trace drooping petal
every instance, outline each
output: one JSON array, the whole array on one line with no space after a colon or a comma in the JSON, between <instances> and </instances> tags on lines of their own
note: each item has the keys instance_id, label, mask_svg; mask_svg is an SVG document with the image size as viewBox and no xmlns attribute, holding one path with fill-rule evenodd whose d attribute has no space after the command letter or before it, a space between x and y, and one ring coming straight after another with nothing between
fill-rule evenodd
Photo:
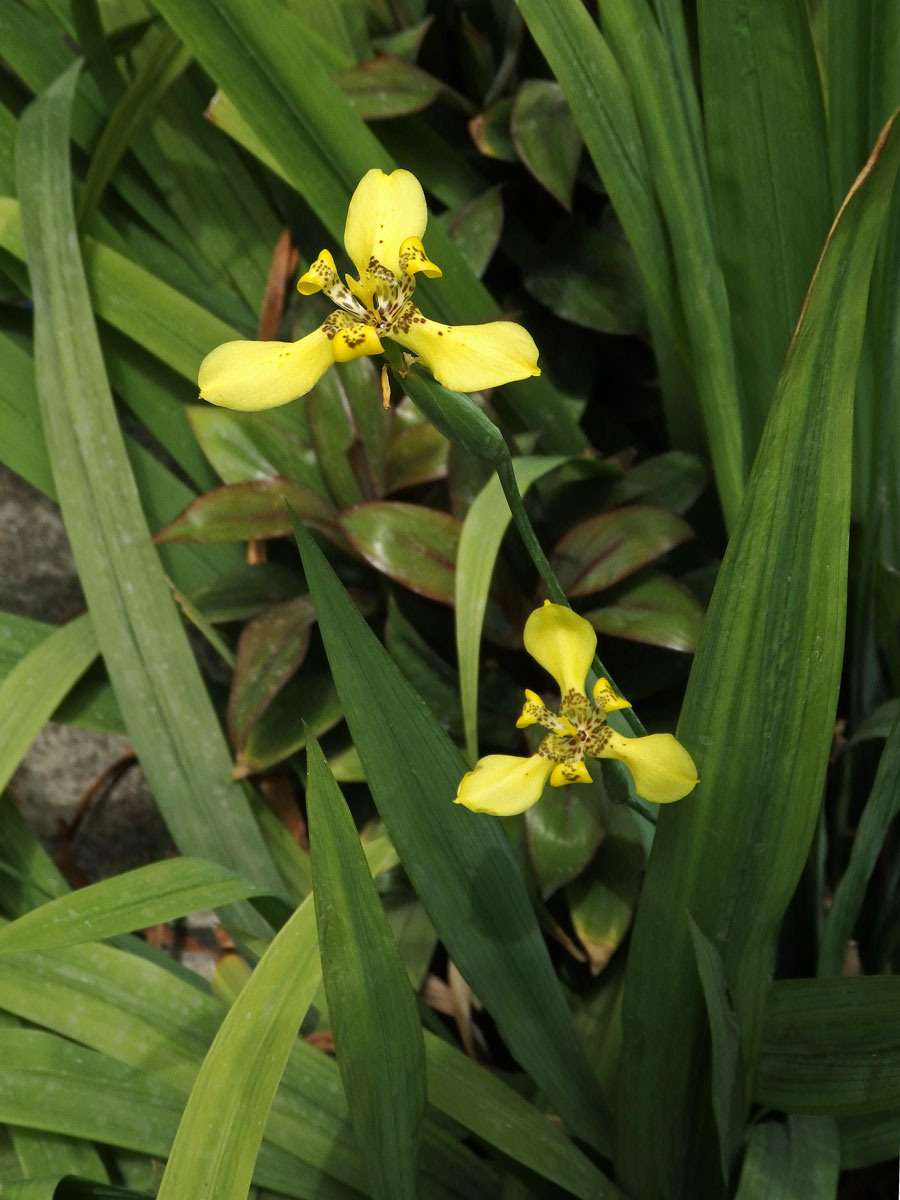
<instances>
[{"instance_id":1,"label":"drooping petal","mask_svg":"<svg viewBox=\"0 0 900 1200\"><path fill-rule=\"evenodd\" d=\"M615 758L624 763L632 774L638 795L651 802L659 804L676 801L687 795L699 781L695 765L688 751L670 734L655 734L643 737L626 738L609 728L605 747L597 753L597 757Z\"/></svg>"},{"instance_id":2,"label":"drooping petal","mask_svg":"<svg viewBox=\"0 0 900 1200\"><path fill-rule=\"evenodd\" d=\"M350 201L344 235L345 247L362 280L371 258L376 259L395 275L399 275L399 257L402 244L410 237L422 238L427 222L427 208L422 188L415 176L405 170L396 170L389 175L378 169L371 169L361 180Z\"/></svg>"},{"instance_id":3,"label":"drooping petal","mask_svg":"<svg viewBox=\"0 0 900 1200\"><path fill-rule=\"evenodd\" d=\"M255 341L232 341L219 346L203 359L199 373L200 398L220 406L245 411L255 411L281 405L307 393L334 361L331 341L323 326L294 343Z\"/></svg>"},{"instance_id":4,"label":"drooping petal","mask_svg":"<svg viewBox=\"0 0 900 1200\"><path fill-rule=\"evenodd\" d=\"M537 753L529 758L506 755L490 755L479 760L474 769L466 774L461 781L455 801L477 812L506 816L523 812L539 800L554 765L553 761Z\"/></svg>"},{"instance_id":5,"label":"drooping petal","mask_svg":"<svg viewBox=\"0 0 900 1200\"><path fill-rule=\"evenodd\" d=\"M537 364L538 350L530 334L521 325L505 321L490 322L482 325L464 325L450 326L428 320L410 303L389 335L419 357L441 384L451 390L465 392L479 391L540 374Z\"/></svg>"},{"instance_id":6,"label":"drooping petal","mask_svg":"<svg viewBox=\"0 0 900 1200\"><path fill-rule=\"evenodd\" d=\"M590 623L565 606L545 601L543 606L531 613L525 625L524 636L525 649L556 681L564 698L571 690L583 694L585 679L591 666L596 648L596 635Z\"/></svg>"}]
</instances>

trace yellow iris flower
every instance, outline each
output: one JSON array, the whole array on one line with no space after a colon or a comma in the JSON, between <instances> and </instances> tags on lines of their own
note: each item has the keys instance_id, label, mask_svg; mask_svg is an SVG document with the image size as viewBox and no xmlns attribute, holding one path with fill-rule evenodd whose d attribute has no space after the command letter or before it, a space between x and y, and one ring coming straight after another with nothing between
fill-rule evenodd
<instances>
[{"instance_id":1,"label":"yellow iris flower","mask_svg":"<svg viewBox=\"0 0 900 1200\"><path fill-rule=\"evenodd\" d=\"M475 811L507 816L525 811L539 800L548 781L553 786L592 781L584 762L585 757L618 759L632 774L638 795L654 803L668 803L685 797L699 781L691 756L670 733L631 738L622 736L607 724L607 713L631 706L601 677L593 688L593 705L583 689L596 649L596 634L589 623L566 607L547 602L530 615L525 627L523 644L531 656L554 677L560 687L561 701L558 714L547 709L537 694L526 689L526 702L516 725L520 728L537 723L549 731L537 753L528 758L506 755L490 755L479 760L474 769L462 778L455 801Z\"/></svg>"},{"instance_id":2,"label":"yellow iris flower","mask_svg":"<svg viewBox=\"0 0 900 1200\"><path fill-rule=\"evenodd\" d=\"M235 341L219 346L205 358L198 373L201 398L223 407L253 411L281 405L307 393L333 363L382 352L381 337L390 337L418 357L445 388L465 392L478 391L539 374L536 344L524 328L507 320L469 326L450 326L427 320L412 301L418 272L435 279L442 272L427 256L421 240L427 224L427 208L421 185L411 173L398 169L389 175L375 168L363 176L350 201L344 235L345 248L358 274L341 282L331 254L324 249L296 286L303 296L322 290L337 306L318 329L294 343Z\"/></svg>"}]
</instances>

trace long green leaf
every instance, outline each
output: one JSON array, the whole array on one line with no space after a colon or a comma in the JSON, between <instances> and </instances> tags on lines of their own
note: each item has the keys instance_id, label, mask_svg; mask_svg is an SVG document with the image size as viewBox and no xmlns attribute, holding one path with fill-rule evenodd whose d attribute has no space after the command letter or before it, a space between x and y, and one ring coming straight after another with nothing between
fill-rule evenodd
<instances>
[{"instance_id":1,"label":"long green leaf","mask_svg":"<svg viewBox=\"0 0 900 1200\"><path fill-rule=\"evenodd\" d=\"M513 1054L541 1086L573 1132L600 1148L606 1144L600 1097L505 836L496 821L472 816L451 804L466 765L461 756L370 631L315 543L302 527L294 525L310 590L316 605L320 629L342 704L375 801L409 876L454 961L494 1017Z\"/></svg>"},{"instance_id":2,"label":"long green leaf","mask_svg":"<svg viewBox=\"0 0 900 1200\"><path fill-rule=\"evenodd\" d=\"M630 89L620 67L587 10L578 1L547 4L539 0L519 0L519 10L562 87L588 149L636 257L645 292L655 348L663 378L670 428L689 449L696 443L696 417L687 409L693 398L685 394L692 366L670 245L656 199L653 178Z\"/></svg>"},{"instance_id":3,"label":"long green leaf","mask_svg":"<svg viewBox=\"0 0 900 1200\"><path fill-rule=\"evenodd\" d=\"M875 780L856 832L848 865L837 887L825 922L818 960L818 975L836 975L841 973L848 943L861 910L867 887L890 826L900 807L900 716L897 716L880 759Z\"/></svg>"},{"instance_id":4,"label":"long green leaf","mask_svg":"<svg viewBox=\"0 0 900 1200\"><path fill-rule=\"evenodd\" d=\"M315 939L315 915L311 896L307 898L274 939L226 1016L201 1067L177 1131L158 1196L160 1200L204 1200L245 1200L272 1100L297 1031L319 985L321 974Z\"/></svg>"},{"instance_id":5,"label":"long green leaf","mask_svg":"<svg viewBox=\"0 0 900 1200\"><path fill-rule=\"evenodd\" d=\"M711 100L704 109L706 140L722 264L733 318L732 327L753 449L761 432L779 371L833 212L830 199L823 98L805 0L703 0L698 9L703 88Z\"/></svg>"},{"instance_id":6,"label":"long green leaf","mask_svg":"<svg viewBox=\"0 0 900 1200\"><path fill-rule=\"evenodd\" d=\"M723 1180L728 1180L743 1133L746 1084L741 1060L739 1028L730 1001L720 954L717 947L709 940L689 916L689 925L700 979L704 994L711 1035L712 1051L712 1102L717 1128Z\"/></svg>"},{"instance_id":7,"label":"long green leaf","mask_svg":"<svg viewBox=\"0 0 900 1200\"><path fill-rule=\"evenodd\" d=\"M18 153L18 171L25 243L35 302L36 371L42 420L67 529L105 661L130 734L153 791L177 843L185 851L216 860L277 895L282 885L240 788L229 783L230 756L150 541L107 383L77 243L72 205L67 132L78 67L58 80L22 117ZM246 912L252 928L263 929L253 912Z\"/></svg>"},{"instance_id":8,"label":"long green leaf","mask_svg":"<svg viewBox=\"0 0 900 1200\"><path fill-rule=\"evenodd\" d=\"M218 865L187 858L179 858L151 864L86 887L36 908L0 930L0 955L16 951L46 949L106 938L240 900L256 893L258 889Z\"/></svg>"},{"instance_id":9,"label":"long green leaf","mask_svg":"<svg viewBox=\"0 0 900 1200\"><path fill-rule=\"evenodd\" d=\"M184 979L173 973L171 960L149 961L107 945L89 944L69 949L7 956L0 977L0 1006L153 1075L186 1096L225 1011L189 973ZM617 1196L615 1190L548 1118L501 1081L432 1034L426 1040L429 1101L481 1140L588 1200ZM365 1173L355 1147L335 1061L299 1041L294 1043L268 1122L265 1140L292 1152L311 1167L329 1172L352 1187L365 1188ZM427 1121L421 1162L423 1190L439 1191L442 1177L458 1178L471 1196L485 1193L484 1182L473 1173L470 1154L461 1159L458 1145L451 1156ZM3 812L4 828L11 832L15 811ZM49 880L44 891L55 890Z\"/></svg>"},{"instance_id":10,"label":"long green leaf","mask_svg":"<svg viewBox=\"0 0 900 1200\"><path fill-rule=\"evenodd\" d=\"M897 1036L897 1015L900 1002L900 978L887 976L862 976L831 979L798 979L775 982L769 1002L754 1092L756 1101L790 1112L842 1116L882 1111L896 1105L900 1092L900 1043Z\"/></svg>"},{"instance_id":11,"label":"long green leaf","mask_svg":"<svg viewBox=\"0 0 900 1200\"><path fill-rule=\"evenodd\" d=\"M832 1200L836 1194L840 1167L840 1147L834 1123L828 1119L792 1115L786 1123L769 1121L753 1126L748 1135L746 1153L736 1194L736 1200L791 1200L801 1196L806 1200Z\"/></svg>"},{"instance_id":12,"label":"long green leaf","mask_svg":"<svg viewBox=\"0 0 900 1200\"><path fill-rule=\"evenodd\" d=\"M380 1200L402 1200L418 1196L417 1165L421 1123L425 1104L424 1047L415 999L380 901L375 891L353 820L315 739L307 738L308 779L306 795L317 927L328 1008L334 1032L335 1048L353 1125L368 1168L374 1196Z\"/></svg>"},{"instance_id":13,"label":"long green leaf","mask_svg":"<svg viewBox=\"0 0 900 1200\"><path fill-rule=\"evenodd\" d=\"M181 1096L162 1082L99 1053L71 1043L44 1031L0 1029L0 1119L125 1147L164 1158L172 1145L181 1106ZM311 1168L286 1151L267 1145L260 1154L255 1181L299 1200L312 1195L329 1200L354 1200L358 1193L318 1170ZM202 1196L201 1191L178 1192L179 1199ZM245 1200L249 1179L240 1195Z\"/></svg>"},{"instance_id":14,"label":"long green leaf","mask_svg":"<svg viewBox=\"0 0 900 1200\"><path fill-rule=\"evenodd\" d=\"M584 1200L620 1200L621 1194L563 1133L556 1124L493 1074L481 1067L441 1038L425 1032L428 1096L429 1102L480 1138L501 1150L514 1160L521 1163Z\"/></svg>"},{"instance_id":15,"label":"long green leaf","mask_svg":"<svg viewBox=\"0 0 900 1200\"><path fill-rule=\"evenodd\" d=\"M692 81L679 76L677 64L669 58L660 29L646 3L628 5L600 0L602 24L610 45L630 85L653 175L654 184L668 229L697 383L697 400L702 413L719 496L727 526L733 528L743 494L749 457L733 352L728 296L719 258L705 161L697 157L696 133L692 126L693 107L684 102L684 93Z\"/></svg>"},{"instance_id":16,"label":"long green leaf","mask_svg":"<svg viewBox=\"0 0 900 1200\"><path fill-rule=\"evenodd\" d=\"M84 614L48 635L17 663L0 685L0 793L4 790L31 743L60 703L98 654L97 642L90 616Z\"/></svg>"},{"instance_id":17,"label":"long green leaf","mask_svg":"<svg viewBox=\"0 0 900 1200\"><path fill-rule=\"evenodd\" d=\"M752 1080L776 930L802 871L819 811L841 672L846 596L853 396L871 266L900 158L900 139L889 126L832 229L786 361L739 521L721 569L690 679L678 735L696 759L701 782L690 798L662 810L630 948L624 1014L624 1072L621 1080L618 1161L623 1185L640 1199L661 1193L717 1195L721 1186L691 1174L711 1158L703 1002L684 914L689 911L720 950L738 1017L747 1071Z\"/></svg>"}]
</instances>

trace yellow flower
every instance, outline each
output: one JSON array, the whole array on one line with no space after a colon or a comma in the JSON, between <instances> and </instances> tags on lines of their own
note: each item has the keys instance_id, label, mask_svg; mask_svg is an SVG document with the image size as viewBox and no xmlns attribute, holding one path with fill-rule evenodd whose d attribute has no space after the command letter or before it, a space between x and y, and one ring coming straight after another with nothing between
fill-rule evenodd
<instances>
[{"instance_id":1,"label":"yellow flower","mask_svg":"<svg viewBox=\"0 0 900 1200\"><path fill-rule=\"evenodd\" d=\"M411 173L399 169L389 175L375 168L364 176L351 199L344 234L344 245L358 275L341 282L331 254L324 249L296 286L303 296L322 290L337 306L318 329L294 343L235 341L219 346L205 358L198 373L201 398L218 405L241 410L258 410L283 404L307 393L332 364L382 352L381 337L390 337L418 357L445 388L465 392L478 391L539 374L535 342L523 327L506 320L471 326L448 326L425 319L412 301L418 272L435 279L442 272L427 256L421 239L427 224L427 209L421 185Z\"/></svg>"},{"instance_id":2,"label":"yellow flower","mask_svg":"<svg viewBox=\"0 0 900 1200\"><path fill-rule=\"evenodd\" d=\"M537 694L526 689L526 702L516 725L520 728L537 723L549 730L537 753L528 758L506 755L488 755L462 778L455 801L475 811L507 816L522 812L539 800L548 780L552 786L592 782L584 761L585 757L619 759L631 772L638 795L654 803L672 802L685 797L699 781L691 756L670 733L631 738L623 736L608 726L607 713L631 706L601 677L593 688L593 705L583 688L596 648L596 635L589 623L566 607L547 602L529 616L524 633L525 649L556 679L562 695L558 714L547 709Z\"/></svg>"}]
</instances>

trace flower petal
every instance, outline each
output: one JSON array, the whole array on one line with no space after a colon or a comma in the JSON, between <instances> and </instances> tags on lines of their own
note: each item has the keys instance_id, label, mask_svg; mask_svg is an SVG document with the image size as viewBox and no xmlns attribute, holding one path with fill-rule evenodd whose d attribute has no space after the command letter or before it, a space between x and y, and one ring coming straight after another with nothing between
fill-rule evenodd
<instances>
[{"instance_id":1,"label":"flower petal","mask_svg":"<svg viewBox=\"0 0 900 1200\"><path fill-rule=\"evenodd\" d=\"M395 275L399 275L399 258L401 246L409 237L422 238L427 222L427 208L422 187L414 175L404 170L396 170L389 175L377 168L367 172L357 187L350 201L344 235L344 245L362 280L373 257Z\"/></svg>"},{"instance_id":2,"label":"flower petal","mask_svg":"<svg viewBox=\"0 0 900 1200\"><path fill-rule=\"evenodd\" d=\"M407 275L412 276L420 272L424 273L427 278L438 278L442 276L442 270L427 257L422 240L418 237L412 236L405 239L400 248L399 262L401 271Z\"/></svg>"},{"instance_id":3,"label":"flower petal","mask_svg":"<svg viewBox=\"0 0 900 1200\"><path fill-rule=\"evenodd\" d=\"M605 747L596 757L617 759L627 766L633 777L637 793L646 800L658 804L679 800L688 794L699 781L694 763L688 751L670 734L655 734L643 737L626 738L609 728Z\"/></svg>"},{"instance_id":4,"label":"flower petal","mask_svg":"<svg viewBox=\"0 0 900 1200\"><path fill-rule=\"evenodd\" d=\"M335 335L332 344L332 352L336 362L347 362L363 356L381 353L383 349L380 339L372 326L360 323L345 324Z\"/></svg>"},{"instance_id":5,"label":"flower petal","mask_svg":"<svg viewBox=\"0 0 900 1200\"><path fill-rule=\"evenodd\" d=\"M608 713L614 711L632 707L631 703L614 691L606 677L600 677L593 687L593 698L597 707Z\"/></svg>"},{"instance_id":6,"label":"flower petal","mask_svg":"<svg viewBox=\"0 0 900 1200\"><path fill-rule=\"evenodd\" d=\"M217 347L202 362L199 373L200 398L219 406L246 411L255 411L282 405L308 392L334 361L331 340L321 327L297 342L233 341Z\"/></svg>"},{"instance_id":7,"label":"flower petal","mask_svg":"<svg viewBox=\"0 0 900 1200\"><path fill-rule=\"evenodd\" d=\"M490 755L479 760L474 769L466 774L461 781L455 801L477 812L507 816L523 812L539 800L554 766L553 761L538 754L528 758L506 755Z\"/></svg>"},{"instance_id":8,"label":"flower petal","mask_svg":"<svg viewBox=\"0 0 900 1200\"><path fill-rule=\"evenodd\" d=\"M540 374L537 364L538 350L530 334L521 326L512 322L500 321L477 325L450 326L428 320L411 304L389 335L417 355L431 371L437 381L450 390L465 392L479 391Z\"/></svg>"},{"instance_id":9,"label":"flower petal","mask_svg":"<svg viewBox=\"0 0 900 1200\"><path fill-rule=\"evenodd\" d=\"M569 760L556 764L550 778L550 785L556 787L579 783L591 783L592 779L583 760Z\"/></svg>"},{"instance_id":10,"label":"flower petal","mask_svg":"<svg viewBox=\"0 0 900 1200\"><path fill-rule=\"evenodd\" d=\"M596 635L590 623L567 607L545 601L541 608L532 612L525 625L524 636L525 649L558 683L563 699L572 690L583 695L585 679L591 666L596 648Z\"/></svg>"}]
</instances>

